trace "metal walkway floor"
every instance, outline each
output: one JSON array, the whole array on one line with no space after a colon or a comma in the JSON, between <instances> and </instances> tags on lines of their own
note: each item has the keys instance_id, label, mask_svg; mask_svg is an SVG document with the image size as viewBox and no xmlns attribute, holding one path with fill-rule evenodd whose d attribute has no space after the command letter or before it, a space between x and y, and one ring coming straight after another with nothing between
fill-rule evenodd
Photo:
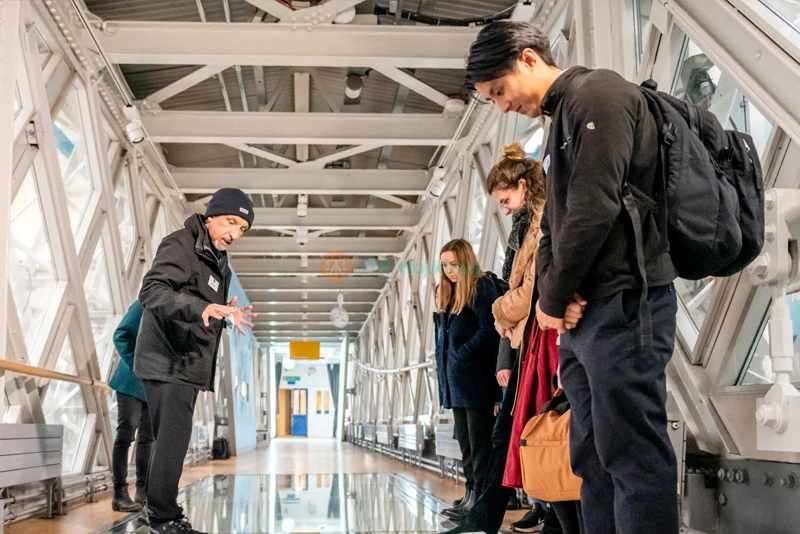
<instances>
[{"instance_id":1,"label":"metal walkway floor","mask_svg":"<svg viewBox=\"0 0 800 534\"><path fill-rule=\"evenodd\" d=\"M194 528L210 534L301 533L433 533L447 530L456 526L438 513L448 505L396 474L374 474L233 475L211 475L181 490L178 499ZM100 529L98 533L124 533L147 534L148 527L143 513L134 513Z\"/></svg>"}]
</instances>

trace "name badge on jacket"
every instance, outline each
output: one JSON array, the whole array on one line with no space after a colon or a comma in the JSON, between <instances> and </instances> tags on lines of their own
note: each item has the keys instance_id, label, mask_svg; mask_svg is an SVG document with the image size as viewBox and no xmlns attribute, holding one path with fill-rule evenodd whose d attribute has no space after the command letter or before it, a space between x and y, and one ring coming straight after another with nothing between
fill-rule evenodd
<instances>
[{"instance_id":1,"label":"name badge on jacket","mask_svg":"<svg viewBox=\"0 0 800 534\"><path fill-rule=\"evenodd\" d=\"M218 290L219 286L219 281L216 280L213 276L214 275L210 275L209 279L208 284L215 292Z\"/></svg>"}]
</instances>

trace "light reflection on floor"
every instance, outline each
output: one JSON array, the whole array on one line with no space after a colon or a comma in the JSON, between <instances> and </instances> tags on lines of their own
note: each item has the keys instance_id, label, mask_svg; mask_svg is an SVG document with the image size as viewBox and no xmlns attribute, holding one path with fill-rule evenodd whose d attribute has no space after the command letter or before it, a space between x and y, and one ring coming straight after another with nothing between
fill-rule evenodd
<instances>
[{"instance_id":1,"label":"light reflection on floor","mask_svg":"<svg viewBox=\"0 0 800 534\"><path fill-rule=\"evenodd\" d=\"M447 505L403 478L393 474L305 474L301 475L222 475L210 476L182 490L179 499L194 529L213 534L277 533L420 533L433 533L446 530L455 526L437 513ZM148 530L143 514L132 514L99 530L100 533L127 533L146 534Z\"/></svg>"}]
</instances>

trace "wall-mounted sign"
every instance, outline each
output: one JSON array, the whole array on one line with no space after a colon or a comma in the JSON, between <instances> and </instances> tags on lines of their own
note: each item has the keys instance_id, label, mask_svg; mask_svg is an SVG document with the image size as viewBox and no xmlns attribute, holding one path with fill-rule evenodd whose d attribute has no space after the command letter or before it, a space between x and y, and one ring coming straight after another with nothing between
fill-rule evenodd
<instances>
[{"instance_id":1,"label":"wall-mounted sign","mask_svg":"<svg viewBox=\"0 0 800 534\"><path fill-rule=\"evenodd\" d=\"M320 360L320 341L290 341L290 359L297 360Z\"/></svg>"}]
</instances>

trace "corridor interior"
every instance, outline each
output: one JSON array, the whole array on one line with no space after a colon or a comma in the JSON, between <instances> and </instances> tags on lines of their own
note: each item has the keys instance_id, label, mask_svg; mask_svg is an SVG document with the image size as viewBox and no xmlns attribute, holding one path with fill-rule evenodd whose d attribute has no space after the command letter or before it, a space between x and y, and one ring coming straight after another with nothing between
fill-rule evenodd
<instances>
[{"instance_id":1,"label":"corridor interior","mask_svg":"<svg viewBox=\"0 0 800 534\"><path fill-rule=\"evenodd\" d=\"M315 532L402 533L440 532L455 526L438 512L463 495L463 484L423 468L419 468L351 444L332 439L280 438L272 441L269 448L254 450L228 460L214 460L184 469L179 500L194 527L210 534ZM97 502L68 508L66 515L52 519L33 519L9 525L6 531L10 534L148 533L142 514L115 513L111 509L111 491L99 495ZM523 511L506 514L507 523L520 518Z\"/></svg>"}]
</instances>

